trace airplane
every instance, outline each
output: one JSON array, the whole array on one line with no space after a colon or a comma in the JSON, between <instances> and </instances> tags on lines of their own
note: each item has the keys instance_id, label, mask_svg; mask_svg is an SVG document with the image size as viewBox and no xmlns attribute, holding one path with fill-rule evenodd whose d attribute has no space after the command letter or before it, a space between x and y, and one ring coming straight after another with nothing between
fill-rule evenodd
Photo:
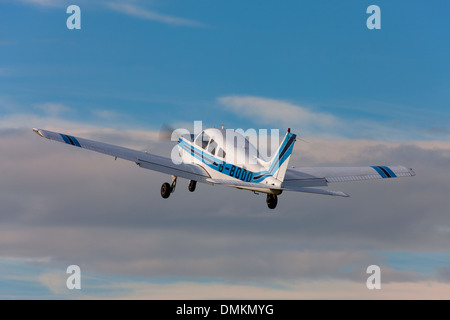
<instances>
[{"instance_id":1,"label":"airplane","mask_svg":"<svg viewBox=\"0 0 450 320\"><path fill-rule=\"evenodd\" d=\"M346 197L350 196L342 191L334 191L318 188L336 182L382 179L388 179L400 177L415 176L415 172L410 168L402 166L371 166L349 167L306 167L288 166L297 136L288 129L278 148L269 161L262 157L255 146L241 134L234 130L222 128L203 129L197 136L191 134L179 135L177 142L179 161L175 161L171 158L136 150L41 129L33 128L33 131L42 137L92 151L135 162L139 167L156 171L171 175L172 183L164 182L161 187L161 195L165 200L174 192L178 177L189 180L188 191L195 192L197 182L232 187L266 194L266 203L269 209L275 209L278 202L278 196L285 191L289 191Z\"/></svg>"}]
</instances>

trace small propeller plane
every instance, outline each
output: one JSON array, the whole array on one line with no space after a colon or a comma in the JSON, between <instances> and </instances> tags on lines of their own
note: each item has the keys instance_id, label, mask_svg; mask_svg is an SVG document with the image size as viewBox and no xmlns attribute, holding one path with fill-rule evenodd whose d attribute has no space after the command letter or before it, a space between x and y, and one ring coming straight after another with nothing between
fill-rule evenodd
<instances>
[{"instance_id":1,"label":"small propeller plane","mask_svg":"<svg viewBox=\"0 0 450 320\"><path fill-rule=\"evenodd\" d=\"M416 175L412 169L401 166L328 167L288 167L289 161L297 136L288 130L277 150L268 162L262 158L254 145L246 138L235 130L212 128L203 130L197 136L189 134L179 136L177 143L178 151L181 161L174 161L170 158L105 143L72 136L65 134L35 128L32 130L42 137L77 147L105 154L134 162L140 167L168 174L173 178L171 183L165 182L161 187L161 196L166 199L174 192L178 177L190 180L188 187L189 191L195 191L197 182L249 190L254 192L267 194L266 201L268 208L275 209L278 201L278 196L284 191L291 191L345 197L350 195L340 191L334 191L317 188L328 186L328 183L349 181L383 179L411 176Z\"/></svg>"}]
</instances>

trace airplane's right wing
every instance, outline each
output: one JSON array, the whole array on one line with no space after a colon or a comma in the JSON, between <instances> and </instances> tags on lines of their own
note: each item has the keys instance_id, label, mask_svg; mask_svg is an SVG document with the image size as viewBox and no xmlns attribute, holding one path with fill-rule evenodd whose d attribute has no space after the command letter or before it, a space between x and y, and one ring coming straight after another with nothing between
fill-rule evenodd
<instances>
[{"instance_id":1,"label":"airplane's right wing","mask_svg":"<svg viewBox=\"0 0 450 320\"><path fill-rule=\"evenodd\" d=\"M50 131L41 129L32 129L40 136L45 138L81 148L105 154L134 162L141 167L144 168L184 178L201 182L205 182L210 176L204 169L199 166L192 164L187 164L183 163L179 164L174 164L171 159L157 155L105 143L72 136L65 134Z\"/></svg>"}]
</instances>

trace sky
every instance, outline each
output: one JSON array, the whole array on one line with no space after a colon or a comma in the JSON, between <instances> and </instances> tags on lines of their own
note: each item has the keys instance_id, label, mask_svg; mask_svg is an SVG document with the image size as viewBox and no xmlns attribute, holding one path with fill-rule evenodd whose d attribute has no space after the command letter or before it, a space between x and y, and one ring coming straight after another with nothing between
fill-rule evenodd
<instances>
[{"instance_id":1,"label":"sky","mask_svg":"<svg viewBox=\"0 0 450 320\"><path fill-rule=\"evenodd\" d=\"M448 195L450 176L450 29L448 1L291 1L139 1L0 0L0 219L0 299L446 299L450 298L450 202ZM205 127L249 128L291 130L302 139L296 142L291 162L297 166L403 165L413 168L417 176L386 181L356 182L329 185L331 189L350 193L350 199L306 194L282 194L276 210L268 210L263 195L227 188L199 185L194 193L187 192L187 181L179 180L176 192L167 200L160 197L160 185L170 179L167 175L137 168L135 164L44 140L31 131L34 126L169 156L173 145L156 139L162 125L190 128L200 119ZM66 267L74 264L81 267L81 290L68 290ZM381 290L369 290L366 285L368 265L381 266ZM375 3L381 10L381 29L368 30L366 8ZM67 7L73 3L81 8L81 29L67 29Z\"/></svg>"}]
</instances>

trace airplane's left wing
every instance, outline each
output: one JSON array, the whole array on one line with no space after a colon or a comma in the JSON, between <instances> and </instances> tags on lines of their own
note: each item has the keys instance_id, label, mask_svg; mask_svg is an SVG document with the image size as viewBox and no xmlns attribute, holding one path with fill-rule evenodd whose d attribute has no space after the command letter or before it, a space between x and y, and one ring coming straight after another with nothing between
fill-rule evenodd
<instances>
[{"instance_id":1,"label":"airplane's left wing","mask_svg":"<svg viewBox=\"0 0 450 320\"><path fill-rule=\"evenodd\" d=\"M202 167L192 164L174 164L170 158L162 157L157 155L105 143L54 132L41 129L33 129L38 135L45 138L81 148L105 154L134 162L141 167L144 168L188 179L202 182L206 182L206 179L210 178L209 174Z\"/></svg>"},{"instance_id":2,"label":"airplane's left wing","mask_svg":"<svg viewBox=\"0 0 450 320\"><path fill-rule=\"evenodd\" d=\"M387 179L391 178L415 176L414 170L401 166L363 166L361 167L294 167L288 168L283 184L283 186L316 186L321 185L325 186L330 182L339 182L364 180Z\"/></svg>"}]
</instances>

